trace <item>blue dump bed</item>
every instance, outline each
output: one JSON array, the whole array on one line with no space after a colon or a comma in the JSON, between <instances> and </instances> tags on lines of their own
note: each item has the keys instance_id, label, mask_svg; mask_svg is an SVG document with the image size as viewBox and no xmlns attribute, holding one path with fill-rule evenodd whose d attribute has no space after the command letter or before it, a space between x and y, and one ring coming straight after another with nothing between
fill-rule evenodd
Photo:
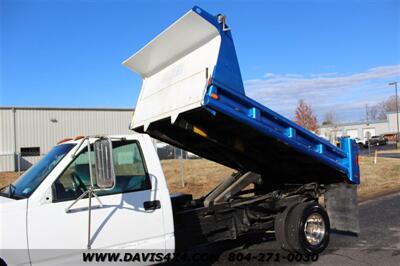
<instances>
[{"instance_id":1,"label":"blue dump bed","mask_svg":"<svg viewBox=\"0 0 400 266\"><path fill-rule=\"evenodd\" d=\"M124 63L142 76L144 81L131 127L137 132L146 133L155 138L192 152L200 156L238 170L257 172L272 183L296 183L317 182L323 183L344 182L358 184L360 179L358 160L358 149L353 139L342 138L340 148L321 138L245 95L243 84L230 30L223 16L214 16L195 6L191 11ZM204 36L198 37L199 41L188 44L186 49L178 47L182 52L174 51L174 46L168 46L171 51L165 49L166 58L154 63L154 52L176 38L191 38L191 35L179 35L179 31L184 31L187 24L198 32L204 32ZM215 45L218 49L214 58L206 64L203 72L197 70L192 73L194 59L201 49L211 49L206 53L211 55ZM165 77L172 70L166 68L177 68L176 65L185 65L180 71L173 70L175 79L169 83ZM152 58L154 67L145 70L140 68L145 61L148 65ZM204 82L192 79L196 72L204 76ZM190 97L190 93L201 95L197 98ZM193 57L185 63L181 61L188 57ZM167 99L173 103L166 106ZM179 79L180 73L186 73ZM160 111L153 111L160 106ZM156 75L164 75L162 79ZM200 94L195 91L202 90ZM208 40L205 36L210 36ZM189 96L185 96L187 91Z\"/></svg>"}]
</instances>

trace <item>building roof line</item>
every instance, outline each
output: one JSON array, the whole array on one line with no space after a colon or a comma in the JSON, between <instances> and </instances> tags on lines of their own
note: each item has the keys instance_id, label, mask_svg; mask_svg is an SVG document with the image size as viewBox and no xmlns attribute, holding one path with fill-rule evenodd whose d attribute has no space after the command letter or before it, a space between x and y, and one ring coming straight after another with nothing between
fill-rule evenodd
<instances>
[{"instance_id":1,"label":"building roof line","mask_svg":"<svg viewBox=\"0 0 400 266\"><path fill-rule=\"evenodd\" d=\"M16 106L0 106L0 110L50 110L60 110L79 111L130 111L134 112L135 108L103 108L79 107L36 107Z\"/></svg>"},{"instance_id":2,"label":"building roof line","mask_svg":"<svg viewBox=\"0 0 400 266\"><path fill-rule=\"evenodd\" d=\"M319 128L329 128L343 126L361 125L367 125L379 123L386 123L389 121L387 120L372 120L374 121L370 121L352 122L336 124L323 125Z\"/></svg>"},{"instance_id":3,"label":"building roof line","mask_svg":"<svg viewBox=\"0 0 400 266\"><path fill-rule=\"evenodd\" d=\"M394 111L389 111L391 112L386 112L386 114L396 114L398 112ZM400 110L398 113L400 114Z\"/></svg>"}]
</instances>

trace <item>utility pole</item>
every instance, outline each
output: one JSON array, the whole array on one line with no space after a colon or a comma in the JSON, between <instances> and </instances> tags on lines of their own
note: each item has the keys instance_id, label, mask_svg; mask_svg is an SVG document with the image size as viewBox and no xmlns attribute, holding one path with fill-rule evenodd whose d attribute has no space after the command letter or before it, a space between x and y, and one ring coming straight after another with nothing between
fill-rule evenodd
<instances>
[{"instance_id":1,"label":"utility pole","mask_svg":"<svg viewBox=\"0 0 400 266\"><path fill-rule=\"evenodd\" d=\"M180 161L181 165L181 181L182 187L185 187L184 172L184 160L183 155L183 151L181 148L181 157Z\"/></svg>"},{"instance_id":2,"label":"utility pole","mask_svg":"<svg viewBox=\"0 0 400 266\"><path fill-rule=\"evenodd\" d=\"M396 148L398 148L399 138L399 130L400 132L399 125L399 108L398 101L397 86L397 82L392 82L387 85L393 86L394 84L395 90L395 97L396 109L397 125L396 143Z\"/></svg>"}]
</instances>

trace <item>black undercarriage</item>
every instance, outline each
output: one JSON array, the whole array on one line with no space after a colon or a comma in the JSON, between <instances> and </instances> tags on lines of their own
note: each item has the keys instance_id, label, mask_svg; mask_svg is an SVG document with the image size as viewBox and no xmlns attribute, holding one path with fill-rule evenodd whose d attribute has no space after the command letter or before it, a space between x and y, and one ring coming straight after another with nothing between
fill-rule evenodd
<instances>
[{"instance_id":1,"label":"black undercarriage","mask_svg":"<svg viewBox=\"0 0 400 266\"><path fill-rule=\"evenodd\" d=\"M206 195L198 199L193 199L191 195L185 194L177 194L171 196L174 213L175 237L177 250L186 250L196 246L228 239L236 239L243 235L251 233L261 233L274 228L274 218L276 214L283 211L286 207L300 202L311 201L318 201L318 199L324 191L324 186L314 183L295 185L289 185L271 188L267 188L262 185L262 180L261 176L251 173L244 174L234 174Z\"/></svg>"}]
</instances>

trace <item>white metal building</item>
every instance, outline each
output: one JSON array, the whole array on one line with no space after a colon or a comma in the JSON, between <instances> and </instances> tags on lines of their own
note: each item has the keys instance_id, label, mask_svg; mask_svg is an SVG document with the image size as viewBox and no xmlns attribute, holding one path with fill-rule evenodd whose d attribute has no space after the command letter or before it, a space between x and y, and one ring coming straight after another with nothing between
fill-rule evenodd
<instances>
[{"instance_id":1,"label":"white metal building","mask_svg":"<svg viewBox=\"0 0 400 266\"><path fill-rule=\"evenodd\" d=\"M133 133L129 129L129 124L132 118L133 113L133 109L106 109L84 108L44 108L22 107L0 107L0 171L14 171L19 167L23 170L28 168L45 154L60 140L66 138L81 135L104 134L122 134Z\"/></svg>"},{"instance_id":2,"label":"white metal building","mask_svg":"<svg viewBox=\"0 0 400 266\"><path fill-rule=\"evenodd\" d=\"M344 136L348 136L352 138L358 138L362 139L377 135L383 135L394 136L397 131L397 116L396 112L387 113L387 120L382 120L363 122L358 122L337 124L321 126L320 129L320 135L325 138L333 142L334 142L336 138Z\"/></svg>"}]
</instances>

